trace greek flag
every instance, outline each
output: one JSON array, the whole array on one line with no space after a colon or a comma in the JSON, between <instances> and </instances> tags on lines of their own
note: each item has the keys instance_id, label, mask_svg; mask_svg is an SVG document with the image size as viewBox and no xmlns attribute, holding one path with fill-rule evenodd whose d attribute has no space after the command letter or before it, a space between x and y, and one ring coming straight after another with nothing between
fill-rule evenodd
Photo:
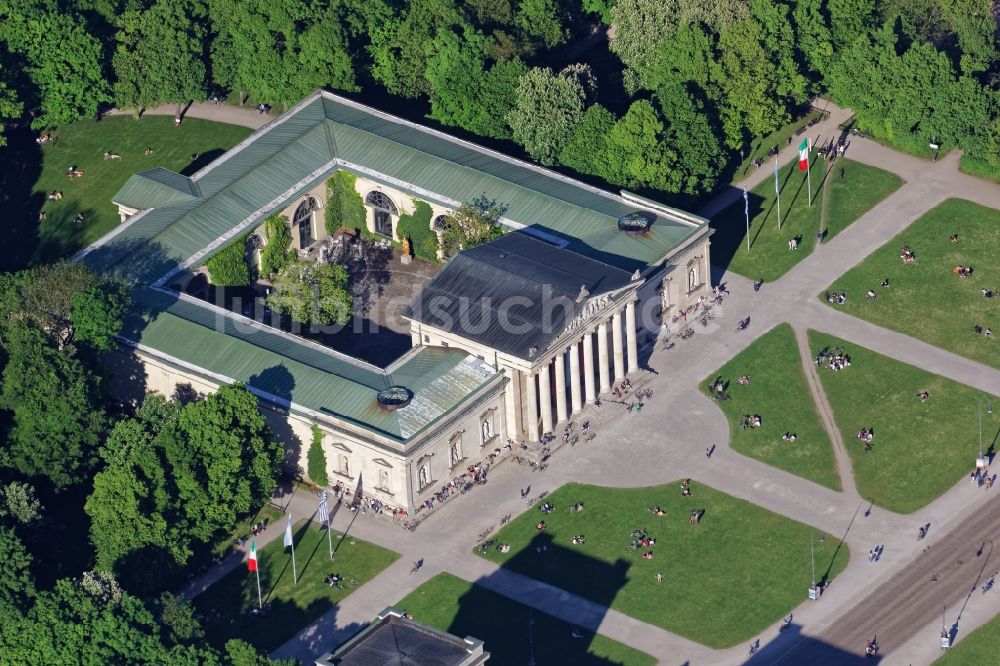
<instances>
[{"instance_id":1,"label":"greek flag","mask_svg":"<svg viewBox=\"0 0 1000 666\"><path fill-rule=\"evenodd\" d=\"M327 491L323 491L318 509L318 515L321 523L329 525L328 501L327 496Z\"/></svg>"}]
</instances>

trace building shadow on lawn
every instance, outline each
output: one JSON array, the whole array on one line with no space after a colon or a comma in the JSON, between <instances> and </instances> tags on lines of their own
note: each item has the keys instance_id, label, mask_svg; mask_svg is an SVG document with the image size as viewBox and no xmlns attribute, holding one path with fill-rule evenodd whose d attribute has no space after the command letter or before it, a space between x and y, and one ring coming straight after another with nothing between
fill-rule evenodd
<instances>
[{"instance_id":1,"label":"building shadow on lawn","mask_svg":"<svg viewBox=\"0 0 1000 666\"><path fill-rule=\"evenodd\" d=\"M194 158L180 173L185 176L190 176L209 164L227 152L226 150L220 148L216 148L201 154L191 156Z\"/></svg>"},{"instance_id":2,"label":"building shadow on lawn","mask_svg":"<svg viewBox=\"0 0 1000 666\"><path fill-rule=\"evenodd\" d=\"M620 663L590 653L595 634L618 592L627 583L630 564L621 558L612 565L583 555L579 551L556 544L550 535L541 532L530 543L495 573L479 579L459 601L459 611L446 631L458 636L470 635L483 641L497 663L554 663L598 665ZM568 575L590 583L588 600L578 599L564 600L561 590L554 590L536 580L551 580ZM491 609L496 597L491 593L497 593L521 603L522 613L498 614ZM571 633L562 622L553 621L552 615L574 626ZM536 579L527 580L510 572Z\"/></svg>"},{"instance_id":3,"label":"building shadow on lawn","mask_svg":"<svg viewBox=\"0 0 1000 666\"><path fill-rule=\"evenodd\" d=\"M751 666L806 664L810 666L854 666L878 664L882 660L881 656L869 657L865 655L865 645L859 645L857 651L851 652L821 640L803 635L801 625L794 623L783 626L776 638L760 648L755 655L748 658L744 663Z\"/></svg>"}]
</instances>

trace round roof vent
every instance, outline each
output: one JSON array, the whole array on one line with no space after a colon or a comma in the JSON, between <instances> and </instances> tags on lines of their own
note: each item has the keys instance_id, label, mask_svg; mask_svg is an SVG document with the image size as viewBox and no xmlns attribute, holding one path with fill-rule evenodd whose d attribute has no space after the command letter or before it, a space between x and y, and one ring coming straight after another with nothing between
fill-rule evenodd
<instances>
[{"instance_id":1,"label":"round roof vent","mask_svg":"<svg viewBox=\"0 0 1000 666\"><path fill-rule=\"evenodd\" d=\"M380 408L389 411L393 411L407 406L412 399L413 395L411 391L405 387L396 385L379 391L377 395L377 400Z\"/></svg>"},{"instance_id":2,"label":"round roof vent","mask_svg":"<svg viewBox=\"0 0 1000 666\"><path fill-rule=\"evenodd\" d=\"M627 233L639 235L648 231L652 225L654 219L651 214L642 212L633 212L619 218L618 223L619 229Z\"/></svg>"}]
</instances>

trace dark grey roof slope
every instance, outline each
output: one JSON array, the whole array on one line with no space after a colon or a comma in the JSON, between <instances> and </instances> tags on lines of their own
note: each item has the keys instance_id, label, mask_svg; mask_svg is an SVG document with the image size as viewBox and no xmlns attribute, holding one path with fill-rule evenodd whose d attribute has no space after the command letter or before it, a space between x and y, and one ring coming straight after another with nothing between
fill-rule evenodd
<instances>
[{"instance_id":1,"label":"dark grey roof slope","mask_svg":"<svg viewBox=\"0 0 1000 666\"><path fill-rule=\"evenodd\" d=\"M380 620L377 624L369 627L358 640L347 646L328 662L339 666L455 666L470 663L469 647L465 641L450 634L426 627L393 614Z\"/></svg>"},{"instance_id":2,"label":"dark grey roof slope","mask_svg":"<svg viewBox=\"0 0 1000 666\"><path fill-rule=\"evenodd\" d=\"M632 281L631 273L535 238L523 232L512 232L498 239L461 252L424 287L402 314L419 322L442 329L522 358L532 358L531 347L544 350L566 327L586 305L588 298L622 289ZM588 293L586 298L579 299L582 286Z\"/></svg>"}]
</instances>

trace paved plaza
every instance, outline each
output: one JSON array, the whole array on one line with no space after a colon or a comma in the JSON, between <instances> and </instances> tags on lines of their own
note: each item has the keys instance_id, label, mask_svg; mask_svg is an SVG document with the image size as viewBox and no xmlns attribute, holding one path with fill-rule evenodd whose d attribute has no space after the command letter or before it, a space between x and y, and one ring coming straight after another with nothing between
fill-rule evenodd
<instances>
[{"instance_id":1,"label":"paved plaza","mask_svg":"<svg viewBox=\"0 0 1000 666\"><path fill-rule=\"evenodd\" d=\"M994 395L1000 395L1000 371L839 312L819 302L816 294L930 209L952 196L1000 209L1000 187L958 172L957 151L932 163L899 153L865 139L849 136L848 158L897 173L906 183L777 281L755 291L750 280L720 271L713 279L730 291L715 321L667 352L656 345L636 383L654 389L651 407L634 414L607 400L602 407L588 406L582 418L597 423L595 440L556 451L548 469L540 474L507 462L491 472L488 484L438 508L412 533L373 515L357 517L342 507L333 518L335 528L401 553L400 559L273 653L277 657L295 657L307 663L344 641L383 608L400 599L442 570L648 653L666 664L741 664L748 658L747 645L716 651L548 585L505 570L471 553L478 534L508 513L516 515L528 508L518 492L530 483L532 497L571 481L618 487L655 486L684 476L843 538L856 555L818 602L805 601L793 611L795 632L781 632L780 623L760 634L761 653L752 663L797 663L792 651L809 639L825 640L870 593L909 567L932 570L936 564L915 565L926 549L953 548L948 532L989 505L991 495L963 480L926 507L907 517L882 510L858 494L851 473L851 464L819 382L804 334L813 328ZM769 329L783 322L791 323L801 347L802 364L822 422L832 442L843 491L834 491L731 451L727 419L697 385ZM913 635L889 637L873 627L888 647L883 663L930 663L939 653L936 627L940 628L941 606L929 602L905 605L906 619L893 625ZM959 622L959 640L1000 610L1000 592L969 595L963 607L947 611L947 623ZM831 117L809 129L816 146L840 135L838 127L852 112L827 105ZM312 515L318 498L301 490L282 497L296 516ZM741 197L743 182L736 183L699 212L710 217ZM241 561L236 554L189 589L193 596ZM968 575L937 583L948 590L968 589ZM863 555L876 544L885 544L884 557L874 566ZM750 187L773 175L768 169L757 169L744 182ZM917 527L928 522L934 526L926 540L916 540ZM260 122L263 118L249 111L228 121ZM272 525L258 542L280 537L281 525ZM750 317L749 329L736 333L736 322ZM410 563L422 559L425 566L411 576ZM860 657L864 644L842 646ZM791 159L792 145L781 153L783 162ZM715 445L715 455L706 459L705 448ZM982 529L996 530L995 521Z\"/></svg>"}]
</instances>

